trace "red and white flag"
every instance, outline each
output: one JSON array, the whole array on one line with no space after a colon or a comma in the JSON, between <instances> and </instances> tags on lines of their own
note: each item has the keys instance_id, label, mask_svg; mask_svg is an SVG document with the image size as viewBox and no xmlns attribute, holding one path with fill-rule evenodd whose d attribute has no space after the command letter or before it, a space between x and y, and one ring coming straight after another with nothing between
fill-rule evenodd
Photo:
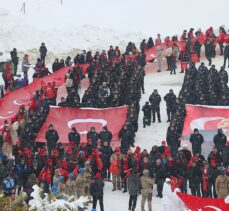
<instances>
[{"instance_id":1,"label":"red and white flag","mask_svg":"<svg viewBox=\"0 0 229 211\"><path fill-rule=\"evenodd\" d=\"M206 198L198 197L187 194L181 193L182 192L177 192L178 197L181 199L186 206L186 207L192 211L228 211L229 209L229 204L226 204L224 200L225 199L213 198Z\"/></svg>"},{"instance_id":2,"label":"red and white flag","mask_svg":"<svg viewBox=\"0 0 229 211\"><path fill-rule=\"evenodd\" d=\"M71 130L71 127L76 127L77 131L81 134L81 142L86 142L86 135L89 131L91 127L95 127L96 131L99 132L101 131L103 126L107 126L109 131L111 131L113 135L113 141L118 140L118 134L121 129L125 123L127 115L128 109L126 105L121 107L109 108L104 109L84 108L77 108L55 107L51 107L47 118L41 129L37 135L36 142L46 142L45 135L49 124L53 124L55 129L58 131L59 137L59 141L63 143L68 143L68 134Z\"/></svg>"},{"instance_id":3,"label":"red and white flag","mask_svg":"<svg viewBox=\"0 0 229 211\"><path fill-rule=\"evenodd\" d=\"M220 128L224 130L226 133L229 128L229 107L225 106L211 106L191 105L187 104L186 107L186 114L183 131L182 135L188 135L192 133L195 128L196 128L201 131L214 131Z\"/></svg>"}]
</instances>

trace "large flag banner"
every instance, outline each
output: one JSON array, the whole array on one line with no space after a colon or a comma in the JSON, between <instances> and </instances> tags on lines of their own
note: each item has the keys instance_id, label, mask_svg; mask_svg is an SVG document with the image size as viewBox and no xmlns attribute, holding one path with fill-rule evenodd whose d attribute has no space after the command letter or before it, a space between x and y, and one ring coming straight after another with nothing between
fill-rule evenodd
<instances>
[{"instance_id":1,"label":"large flag banner","mask_svg":"<svg viewBox=\"0 0 229 211\"><path fill-rule=\"evenodd\" d=\"M96 131L99 132L101 131L103 126L107 126L108 130L112 132L114 141L118 140L118 134L124 124L125 124L128 110L128 106L121 106L123 107L108 108L104 109L86 108L77 108L55 107L51 107L49 114L46 120L38 134L35 142L46 142L45 135L49 124L53 124L55 129L58 131L59 137L59 141L65 144L68 143L68 134L71 130L71 127L76 127L77 131L81 134L81 142L86 142L86 136L89 131L91 127L95 127Z\"/></svg>"},{"instance_id":2,"label":"large flag banner","mask_svg":"<svg viewBox=\"0 0 229 211\"><path fill-rule=\"evenodd\" d=\"M225 199L211 198L206 198L198 197L187 194L181 193L182 192L177 192L178 197L181 199L186 206L186 207L192 211L228 211L229 209L229 204L226 204L224 200Z\"/></svg>"},{"instance_id":3,"label":"large flag banner","mask_svg":"<svg viewBox=\"0 0 229 211\"><path fill-rule=\"evenodd\" d=\"M214 135L216 135L219 128L223 129L225 135L229 137L229 107L225 106L211 106L193 105L187 104L186 107L186 114L183 131L182 134L182 139L184 140L188 140L194 129L197 128L199 131L204 137L205 143L204 141L204 146L206 145L206 147L201 147L205 151L211 149L209 148L213 146L213 139Z\"/></svg>"},{"instance_id":4,"label":"large flag banner","mask_svg":"<svg viewBox=\"0 0 229 211\"><path fill-rule=\"evenodd\" d=\"M73 67L66 67L61 69L50 75L43 78L39 78L35 80L27 86L24 87L16 90L7 94L4 98L0 100L0 131L3 127L4 120L8 120L8 122L11 122L11 118L15 116L18 111L19 107L23 104L28 107L32 94L41 88L43 84L47 83L50 81L55 81L57 88L65 83L65 76L68 70L72 68Z\"/></svg>"}]
</instances>

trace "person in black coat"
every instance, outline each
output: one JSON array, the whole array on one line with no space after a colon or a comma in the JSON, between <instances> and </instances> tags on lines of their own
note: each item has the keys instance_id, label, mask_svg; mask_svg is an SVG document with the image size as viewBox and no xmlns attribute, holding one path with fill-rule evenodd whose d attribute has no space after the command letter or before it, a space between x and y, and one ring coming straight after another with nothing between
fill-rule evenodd
<instances>
[{"instance_id":1,"label":"person in black coat","mask_svg":"<svg viewBox=\"0 0 229 211\"><path fill-rule=\"evenodd\" d=\"M220 154L222 154L222 151L225 146L226 142L227 142L227 138L223 133L222 129L218 129L218 134L215 135L213 139L213 143L214 141L215 146Z\"/></svg>"},{"instance_id":2,"label":"person in black coat","mask_svg":"<svg viewBox=\"0 0 229 211\"><path fill-rule=\"evenodd\" d=\"M209 63L209 66L211 66L212 62L213 53L214 47L212 42L208 37L205 41L204 46L205 44L205 56Z\"/></svg>"},{"instance_id":3,"label":"person in black coat","mask_svg":"<svg viewBox=\"0 0 229 211\"><path fill-rule=\"evenodd\" d=\"M10 52L11 58L11 60L14 65L14 75L17 75L17 71L18 61L19 57L17 56L17 52L16 48L13 48L13 51Z\"/></svg>"},{"instance_id":4,"label":"person in black coat","mask_svg":"<svg viewBox=\"0 0 229 211\"><path fill-rule=\"evenodd\" d=\"M121 152L122 154L126 154L131 144L132 137L132 133L131 132L128 128L127 125L124 125L124 126L119 133L119 137L121 141Z\"/></svg>"},{"instance_id":5,"label":"person in black coat","mask_svg":"<svg viewBox=\"0 0 229 211\"><path fill-rule=\"evenodd\" d=\"M108 141L104 141L104 142L100 149L98 150L102 153L101 158L101 159L103 163L103 169L101 170L102 176L105 180L110 180L110 174L109 170L110 164L110 158L113 153L113 151L109 144L108 145Z\"/></svg>"},{"instance_id":6,"label":"person in black coat","mask_svg":"<svg viewBox=\"0 0 229 211\"><path fill-rule=\"evenodd\" d=\"M48 128L48 131L46 131L46 135L45 135L47 143L48 153L48 155L50 158L53 150L54 149L56 148L57 141L58 143L59 137L58 132L56 130L55 131L53 126L51 123Z\"/></svg>"},{"instance_id":7,"label":"person in black coat","mask_svg":"<svg viewBox=\"0 0 229 211\"><path fill-rule=\"evenodd\" d=\"M93 207L91 207L95 210L96 210L97 202L99 199L100 209L102 211L104 211L103 199L103 195L104 183L102 179L101 180L101 176L100 172L97 172L95 178L94 182L93 180L90 186L90 193L93 198Z\"/></svg>"},{"instance_id":8,"label":"person in black coat","mask_svg":"<svg viewBox=\"0 0 229 211\"><path fill-rule=\"evenodd\" d=\"M195 133L191 134L190 139L190 141L192 145L192 154L195 155L197 153L201 154L201 147L204 141L204 139L202 135L200 134L199 133L198 129L196 128L195 127L194 132Z\"/></svg>"},{"instance_id":9,"label":"person in black coat","mask_svg":"<svg viewBox=\"0 0 229 211\"><path fill-rule=\"evenodd\" d=\"M158 122L160 123L161 122L160 109L161 96L159 95L157 90L155 89L153 93L151 94L149 98L149 103L150 101L152 107L153 121L154 124L155 120L155 116L157 112L157 114Z\"/></svg>"},{"instance_id":10,"label":"person in black coat","mask_svg":"<svg viewBox=\"0 0 229 211\"><path fill-rule=\"evenodd\" d=\"M168 118L167 122L170 122L174 114L175 114L176 109L175 105L176 107L176 96L171 88L169 91L170 92L166 94L164 98L164 99L166 102L167 110L167 114Z\"/></svg>"},{"instance_id":11,"label":"person in black coat","mask_svg":"<svg viewBox=\"0 0 229 211\"><path fill-rule=\"evenodd\" d=\"M156 159L155 175L155 182L157 185L157 190L158 194L157 197L163 198L162 191L163 193L163 187L165 180L167 176L166 171L164 167L162 167L161 161L159 158L157 161Z\"/></svg>"},{"instance_id":12,"label":"person in black coat","mask_svg":"<svg viewBox=\"0 0 229 211\"><path fill-rule=\"evenodd\" d=\"M75 127L72 127L72 129L70 133L69 131L68 138L69 142L73 144L75 148L75 146L78 148L80 144L80 135L77 131Z\"/></svg>"},{"instance_id":13,"label":"person in black coat","mask_svg":"<svg viewBox=\"0 0 229 211\"><path fill-rule=\"evenodd\" d=\"M87 133L87 139L91 139L92 140L92 144L93 148L97 148L98 144L99 134L95 131L95 127L91 127L90 131Z\"/></svg>"},{"instance_id":14,"label":"person in black coat","mask_svg":"<svg viewBox=\"0 0 229 211\"><path fill-rule=\"evenodd\" d=\"M110 143L113 137L112 133L108 130L107 126L105 126L101 129L103 130L99 133L99 138L101 142L101 145L103 145L105 141L109 143L107 144L110 145Z\"/></svg>"},{"instance_id":15,"label":"person in black coat","mask_svg":"<svg viewBox=\"0 0 229 211\"><path fill-rule=\"evenodd\" d=\"M222 152L222 154L223 166L226 167L224 168L229 167L229 143L228 141L224 148Z\"/></svg>"},{"instance_id":16,"label":"person in black coat","mask_svg":"<svg viewBox=\"0 0 229 211\"><path fill-rule=\"evenodd\" d=\"M143 127L145 128L146 125L150 126L151 122L151 105L150 107L149 102L146 102L142 109L144 115L143 120Z\"/></svg>"},{"instance_id":17,"label":"person in black coat","mask_svg":"<svg viewBox=\"0 0 229 211\"><path fill-rule=\"evenodd\" d=\"M149 39L147 43L147 49L154 47L154 42L152 38L153 37L149 37Z\"/></svg>"},{"instance_id":18,"label":"person in black coat","mask_svg":"<svg viewBox=\"0 0 229 211\"><path fill-rule=\"evenodd\" d=\"M196 162L193 162L192 167L188 170L188 174L189 184L191 190L191 194L195 196L199 196L199 197L201 196L200 191L200 187L201 179L202 175L201 170L197 165Z\"/></svg>"},{"instance_id":19,"label":"person in black coat","mask_svg":"<svg viewBox=\"0 0 229 211\"><path fill-rule=\"evenodd\" d=\"M47 53L47 49L45 45L45 43L42 43L39 50L40 54L40 57L43 64L45 64L45 58Z\"/></svg>"},{"instance_id":20,"label":"person in black coat","mask_svg":"<svg viewBox=\"0 0 229 211\"><path fill-rule=\"evenodd\" d=\"M129 200L129 209L127 210L135 211L136 207L137 199L138 195L140 192L140 179L136 169L132 169L132 171L130 175L128 177L127 184L129 192L130 197Z\"/></svg>"},{"instance_id":21,"label":"person in black coat","mask_svg":"<svg viewBox=\"0 0 229 211\"><path fill-rule=\"evenodd\" d=\"M60 69L60 64L58 59L57 57L52 65L52 69L53 73Z\"/></svg>"},{"instance_id":22,"label":"person in black coat","mask_svg":"<svg viewBox=\"0 0 229 211\"><path fill-rule=\"evenodd\" d=\"M229 67L229 40L227 40L227 42L226 46L224 50L224 65L223 65L225 69L226 65L226 61L228 60L228 69Z\"/></svg>"},{"instance_id":23,"label":"person in black coat","mask_svg":"<svg viewBox=\"0 0 229 211\"><path fill-rule=\"evenodd\" d=\"M178 135L174 129L174 127L169 126L167 132L166 140L167 144L170 148L171 154L173 158L176 158L178 150L180 146L179 136Z\"/></svg>"}]
</instances>

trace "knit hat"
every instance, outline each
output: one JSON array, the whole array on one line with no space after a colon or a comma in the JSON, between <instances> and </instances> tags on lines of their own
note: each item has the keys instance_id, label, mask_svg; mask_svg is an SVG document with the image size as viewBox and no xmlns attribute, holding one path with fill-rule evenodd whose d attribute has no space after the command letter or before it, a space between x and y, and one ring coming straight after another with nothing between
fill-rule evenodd
<instances>
[{"instance_id":1,"label":"knit hat","mask_svg":"<svg viewBox=\"0 0 229 211\"><path fill-rule=\"evenodd\" d=\"M164 145L166 144L166 141L164 139L161 144Z\"/></svg>"}]
</instances>

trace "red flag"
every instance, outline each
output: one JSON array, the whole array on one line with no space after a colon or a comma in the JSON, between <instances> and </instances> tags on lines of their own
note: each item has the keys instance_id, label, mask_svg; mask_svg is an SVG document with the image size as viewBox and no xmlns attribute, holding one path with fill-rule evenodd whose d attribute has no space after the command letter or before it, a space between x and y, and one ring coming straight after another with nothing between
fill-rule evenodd
<instances>
[{"instance_id":1,"label":"red flag","mask_svg":"<svg viewBox=\"0 0 229 211\"><path fill-rule=\"evenodd\" d=\"M225 199L211 198L206 198L198 197L187 194L181 193L182 192L177 192L178 197L181 199L186 206L188 208L193 211L228 211L229 209L229 204L226 204L224 200Z\"/></svg>"},{"instance_id":2,"label":"red flag","mask_svg":"<svg viewBox=\"0 0 229 211\"><path fill-rule=\"evenodd\" d=\"M198 128L199 130L206 131L213 131L219 129L217 128L222 128L226 130L229 126L229 107L225 106L210 106L190 105L186 105L186 114L184 126L182 134L184 135L188 135L192 133L195 128Z\"/></svg>"},{"instance_id":3,"label":"red flag","mask_svg":"<svg viewBox=\"0 0 229 211\"><path fill-rule=\"evenodd\" d=\"M81 142L86 142L86 135L92 126L95 127L97 132L101 131L103 126L107 126L110 131L112 132L113 136L113 140L118 141L118 134L121 129L125 123L128 109L127 105L122 107L110 108L105 109L83 108L79 109L77 108L55 107L51 107L49 114L46 120L38 134L36 140L38 142L46 142L45 135L49 124L53 124L55 129L59 132L59 140L63 143L68 143L68 134L73 126L76 127L77 131L81 134Z\"/></svg>"},{"instance_id":4,"label":"red flag","mask_svg":"<svg viewBox=\"0 0 229 211\"><path fill-rule=\"evenodd\" d=\"M61 69L50 75L40 79L40 78L37 79L33 82L27 86L24 87L9 93L2 100L1 98L0 109L0 131L3 127L3 122L7 119L9 123L11 119L11 118L15 116L18 111L19 107L23 104L27 106L29 106L31 97L33 93L40 89L42 86L42 84L46 84L51 81L55 81L56 83L57 88L65 83L65 75L69 69L73 68L71 67L66 67Z\"/></svg>"},{"instance_id":5,"label":"red flag","mask_svg":"<svg viewBox=\"0 0 229 211\"><path fill-rule=\"evenodd\" d=\"M174 192L175 189L178 188L178 182L176 177L170 176L170 180L172 192Z\"/></svg>"}]
</instances>

